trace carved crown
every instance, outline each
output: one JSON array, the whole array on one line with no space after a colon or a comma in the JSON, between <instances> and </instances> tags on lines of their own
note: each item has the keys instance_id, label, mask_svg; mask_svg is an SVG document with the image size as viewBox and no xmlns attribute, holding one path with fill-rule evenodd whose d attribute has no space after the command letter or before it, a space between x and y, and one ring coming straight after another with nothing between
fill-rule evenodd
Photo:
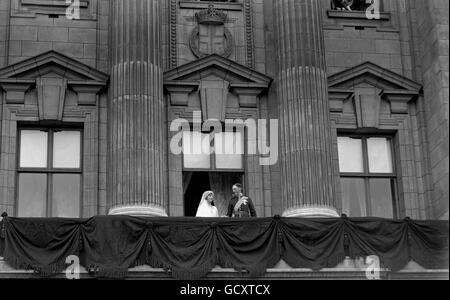
<instances>
[{"instance_id":1,"label":"carved crown","mask_svg":"<svg viewBox=\"0 0 450 300\"><path fill-rule=\"evenodd\" d=\"M209 5L208 9L203 10L195 14L195 15L197 19L200 24L224 24L226 21L228 17L225 13L215 8L214 9L214 5Z\"/></svg>"}]
</instances>

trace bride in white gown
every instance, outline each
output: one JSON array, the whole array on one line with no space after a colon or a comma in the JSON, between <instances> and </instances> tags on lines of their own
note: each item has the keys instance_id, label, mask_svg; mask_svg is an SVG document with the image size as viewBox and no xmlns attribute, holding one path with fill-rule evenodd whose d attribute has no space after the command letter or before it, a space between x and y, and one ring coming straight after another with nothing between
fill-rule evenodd
<instances>
[{"instance_id":1,"label":"bride in white gown","mask_svg":"<svg viewBox=\"0 0 450 300\"><path fill-rule=\"evenodd\" d=\"M197 211L196 217L209 218L218 218L219 214L218 210L214 205L214 194L212 191L208 191L203 194L203 195Z\"/></svg>"}]
</instances>

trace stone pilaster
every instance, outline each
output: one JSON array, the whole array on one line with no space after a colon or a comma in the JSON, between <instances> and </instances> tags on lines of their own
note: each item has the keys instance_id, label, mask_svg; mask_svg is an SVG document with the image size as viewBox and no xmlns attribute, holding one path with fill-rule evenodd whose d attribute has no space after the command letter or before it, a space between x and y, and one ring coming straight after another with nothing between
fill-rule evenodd
<instances>
[{"instance_id":1,"label":"stone pilaster","mask_svg":"<svg viewBox=\"0 0 450 300\"><path fill-rule=\"evenodd\" d=\"M111 23L110 27L111 41L111 72L109 116L110 147L109 194L111 201L111 207L110 214L121 214L137 216L166 216L167 192L166 115L166 107L163 100L163 78L161 45L159 0L111 0Z\"/></svg>"},{"instance_id":2,"label":"stone pilaster","mask_svg":"<svg viewBox=\"0 0 450 300\"><path fill-rule=\"evenodd\" d=\"M324 44L321 15L321 1L313 0L274 0L274 20L276 31L278 62L277 84L281 133L281 154L280 158L283 206L284 216L293 217L326 217L338 216L335 207L332 164L332 148L331 127L329 117L329 108Z\"/></svg>"},{"instance_id":3,"label":"stone pilaster","mask_svg":"<svg viewBox=\"0 0 450 300\"><path fill-rule=\"evenodd\" d=\"M10 8L10 1L0 1L0 68L4 67L8 65L9 45L9 30Z\"/></svg>"}]
</instances>

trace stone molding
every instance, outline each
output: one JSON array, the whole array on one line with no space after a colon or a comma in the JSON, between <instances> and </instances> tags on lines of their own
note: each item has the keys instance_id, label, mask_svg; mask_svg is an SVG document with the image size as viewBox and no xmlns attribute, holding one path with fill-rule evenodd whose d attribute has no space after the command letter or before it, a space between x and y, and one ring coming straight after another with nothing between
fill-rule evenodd
<instances>
[{"instance_id":1,"label":"stone molding","mask_svg":"<svg viewBox=\"0 0 450 300\"><path fill-rule=\"evenodd\" d=\"M306 206L308 207L297 208L293 208L288 210L283 213L283 217L294 218L338 218L339 216L335 208L328 207L312 206Z\"/></svg>"},{"instance_id":2,"label":"stone molding","mask_svg":"<svg viewBox=\"0 0 450 300\"><path fill-rule=\"evenodd\" d=\"M168 216L166 212L163 208L157 206L149 205L130 205L128 206L120 206L110 209L109 214L110 215L123 215L137 217L166 217Z\"/></svg>"}]
</instances>

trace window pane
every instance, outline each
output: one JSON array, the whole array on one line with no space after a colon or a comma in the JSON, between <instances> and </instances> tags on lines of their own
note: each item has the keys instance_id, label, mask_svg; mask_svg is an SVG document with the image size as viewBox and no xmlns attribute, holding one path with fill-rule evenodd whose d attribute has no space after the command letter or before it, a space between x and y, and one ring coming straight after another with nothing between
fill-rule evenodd
<instances>
[{"instance_id":1,"label":"window pane","mask_svg":"<svg viewBox=\"0 0 450 300\"><path fill-rule=\"evenodd\" d=\"M348 215L350 217L367 217L367 212L365 186L364 179L354 178L341 178L342 203L343 213Z\"/></svg>"},{"instance_id":2,"label":"window pane","mask_svg":"<svg viewBox=\"0 0 450 300\"><path fill-rule=\"evenodd\" d=\"M18 203L18 217L46 217L46 198L47 182L47 178L46 174L23 174L23 173L19 175Z\"/></svg>"},{"instance_id":3,"label":"window pane","mask_svg":"<svg viewBox=\"0 0 450 300\"><path fill-rule=\"evenodd\" d=\"M369 165L369 169L371 173L393 173L392 155L391 150L391 145L389 140L385 138L368 138L367 141L368 149Z\"/></svg>"},{"instance_id":4,"label":"window pane","mask_svg":"<svg viewBox=\"0 0 450 300\"><path fill-rule=\"evenodd\" d=\"M53 176L52 211L52 217L76 218L80 218L80 175L68 174L55 174Z\"/></svg>"},{"instance_id":5,"label":"window pane","mask_svg":"<svg viewBox=\"0 0 450 300\"><path fill-rule=\"evenodd\" d=\"M25 168L47 168L47 156L48 134L49 133L37 130L22 130L20 138L20 167Z\"/></svg>"},{"instance_id":6,"label":"window pane","mask_svg":"<svg viewBox=\"0 0 450 300\"><path fill-rule=\"evenodd\" d=\"M390 218L390 219L394 217L393 206L393 197L392 183L391 179L371 179L370 182L371 208L372 206L372 216L377 217L386 218Z\"/></svg>"},{"instance_id":7,"label":"window pane","mask_svg":"<svg viewBox=\"0 0 450 300\"><path fill-rule=\"evenodd\" d=\"M80 168L81 137L81 132L77 131L63 131L54 133L53 160L53 168Z\"/></svg>"},{"instance_id":8,"label":"window pane","mask_svg":"<svg viewBox=\"0 0 450 300\"><path fill-rule=\"evenodd\" d=\"M199 169L211 169L210 155L211 151L210 142L210 135L197 132L183 132L183 142L184 164L184 168Z\"/></svg>"},{"instance_id":9,"label":"window pane","mask_svg":"<svg viewBox=\"0 0 450 300\"><path fill-rule=\"evenodd\" d=\"M244 150L243 135L240 133L227 132L215 134L215 139L216 167L219 169L243 169L243 160Z\"/></svg>"},{"instance_id":10,"label":"window pane","mask_svg":"<svg viewBox=\"0 0 450 300\"><path fill-rule=\"evenodd\" d=\"M362 144L362 139L355 139L347 137L338 137L339 162L340 166L340 173L363 173L364 171L363 155Z\"/></svg>"}]
</instances>

